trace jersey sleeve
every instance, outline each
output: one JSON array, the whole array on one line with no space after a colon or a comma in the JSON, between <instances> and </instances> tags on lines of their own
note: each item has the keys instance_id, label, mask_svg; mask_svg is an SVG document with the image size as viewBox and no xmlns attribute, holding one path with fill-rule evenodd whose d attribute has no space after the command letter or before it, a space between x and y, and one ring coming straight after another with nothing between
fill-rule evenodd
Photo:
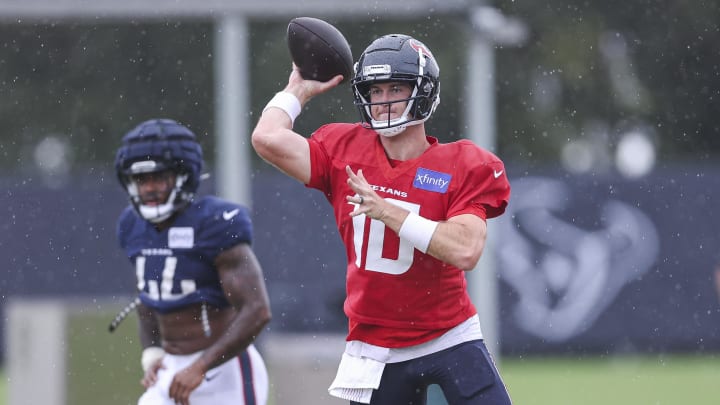
<instances>
[{"instance_id":1,"label":"jersey sleeve","mask_svg":"<svg viewBox=\"0 0 720 405\"><path fill-rule=\"evenodd\" d=\"M333 168L337 168L358 160L364 154L358 145L363 143L360 139L360 125L347 123L331 123L322 126L312 134L308 140L310 149L311 171L311 178L306 186L320 190L327 194L331 192Z\"/></svg>"},{"instance_id":2,"label":"jersey sleeve","mask_svg":"<svg viewBox=\"0 0 720 405\"><path fill-rule=\"evenodd\" d=\"M463 144L459 158L464 160L464 166L468 169L461 175L461 182L457 189L448 213L448 218L462 214L471 213L485 219L495 218L505 212L510 196L510 187L503 162L493 154L478 147L471 143Z\"/></svg>"},{"instance_id":3,"label":"jersey sleeve","mask_svg":"<svg viewBox=\"0 0 720 405\"><path fill-rule=\"evenodd\" d=\"M126 251L128 244L128 238L131 232L134 225L133 215L135 215L134 211L131 206L126 207L118 218L116 228L116 237L119 244L122 249Z\"/></svg>"},{"instance_id":4,"label":"jersey sleeve","mask_svg":"<svg viewBox=\"0 0 720 405\"><path fill-rule=\"evenodd\" d=\"M328 124L321 127L313 133L308 140L310 151L311 173L310 181L308 182L307 187L325 191L330 189L331 160L326 147L327 137L332 127Z\"/></svg>"},{"instance_id":5,"label":"jersey sleeve","mask_svg":"<svg viewBox=\"0 0 720 405\"><path fill-rule=\"evenodd\" d=\"M202 246L202 250L209 256L213 258L224 251L233 247L241 243L252 244L253 231L252 222L247 208L230 202L217 199L212 204L208 204L205 222L203 225L199 242Z\"/></svg>"}]
</instances>

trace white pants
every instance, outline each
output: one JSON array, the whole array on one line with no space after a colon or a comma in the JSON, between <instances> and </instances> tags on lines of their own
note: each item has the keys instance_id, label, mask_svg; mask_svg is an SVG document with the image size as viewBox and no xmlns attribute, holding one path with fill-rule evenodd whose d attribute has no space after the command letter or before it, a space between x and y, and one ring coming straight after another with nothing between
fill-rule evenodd
<instances>
[{"instance_id":1,"label":"white pants","mask_svg":"<svg viewBox=\"0 0 720 405\"><path fill-rule=\"evenodd\" d=\"M236 358L228 361L206 373L205 379L191 394L189 399L191 405L265 405L268 397L268 376L264 361L258 352L252 344L246 351ZM178 355L166 354L162 360L165 368L159 370L157 383L146 390L139 400L137 405L175 405L175 401L169 398L169 387L175 374L188 366L201 355L201 351L190 355Z\"/></svg>"}]
</instances>

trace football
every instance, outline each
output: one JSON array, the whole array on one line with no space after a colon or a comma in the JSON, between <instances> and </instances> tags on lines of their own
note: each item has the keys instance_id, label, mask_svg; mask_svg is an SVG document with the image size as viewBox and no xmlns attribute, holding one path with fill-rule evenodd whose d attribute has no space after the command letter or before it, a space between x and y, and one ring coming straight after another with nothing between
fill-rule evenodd
<instances>
[{"instance_id":1,"label":"football","mask_svg":"<svg viewBox=\"0 0 720 405\"><path fill-rule=\"evenodd\" d=\"M310 17L299 17L291 20L288 25L287 32L287 42L292 60L299 69L301 76L307 80L326 81L339 74L343 75L343 82L349 80L353 74L353 58L351 49L346 39L338 29L326 21Z\"/></svg>"}]
</instances>

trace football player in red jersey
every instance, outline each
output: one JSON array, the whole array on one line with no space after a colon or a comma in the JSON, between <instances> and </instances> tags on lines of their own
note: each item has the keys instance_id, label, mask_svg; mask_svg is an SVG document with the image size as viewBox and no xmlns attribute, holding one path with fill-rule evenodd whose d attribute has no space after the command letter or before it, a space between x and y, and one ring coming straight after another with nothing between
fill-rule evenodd
<instances>
[{"instance_id":1,"label":"football player in red jersey","mask_svg":"<svg viewBox=\"0 0 720 405\"><path fill-rule=\"evenodd\" d=\"M265 405L268 395L268 377L264 361L252 343L272 317L261 268L251 247L253 229L248 210L243 206L209 195L195 198L203 162L202 148L190 129L171 119L152 119L139 124L125 135L116 155L115 168L119 181L128 194L130 202L118 219L117 234L121 246L133 265L137 280L140 343L144 348L141 361L144 374L141 383L146 388L137 405Z\"/></svg>"},{"instance_id":2,"label":"football player in red jersey","mask_svg":"<svg viewBox=\"0 0 720 405\"><path fill-rule=\"evenodd\" d=\"M305 102L341 83L342 75L325 82L303 80L295 66L286 87L267 104L252 134L253 147L262 158L305 185L322 191L332 206L348 260L345 312L349 319L347 341L335 381L329 387L330 394L358 403L380 405L425 404L429 384L438 384L450 404L511 404L510 397L484 344L478 316L468 294L464 272L475 268L485 245L487 219L503 214L511 191L501 159L466 140L445 144L426 134L424 124L439 104L439 68L429 48L412 37L394 34L378 38L360 55L351 84L362 122L325 124L307 139L291 129Z\"/></svg>"}]
</instances>

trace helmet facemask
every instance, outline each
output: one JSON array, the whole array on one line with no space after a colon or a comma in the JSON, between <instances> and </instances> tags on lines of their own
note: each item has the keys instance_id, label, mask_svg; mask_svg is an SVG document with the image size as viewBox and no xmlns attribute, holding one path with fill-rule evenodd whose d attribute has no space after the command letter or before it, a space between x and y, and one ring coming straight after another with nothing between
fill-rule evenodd
<instances>
[{"instance_id":1,"label":"helmet facemask","mask_svg":"<svg viewBox=\"0 0 720 405\"><path fill-rule=\"evenodd\" d=\"M171 170L175 176L174 184L167 196L164 203L154 205L144 204L139 190L139 186L133 175L126 176L125 186L131 202L141 217L150 222L155 224L160 223L168 219L175 213L185 208L193 198L192 194L182 190L188 178L188 174L180 174L175 171ZM148 163L153 161L147 161L145 162L135 162L138 163ZM145 173L154 173L152 172L142 172Z\"/></svg>"},{"instance_id":2,"label":"helmet facemask","mask_svg":"<svg viewBox=\"0 0 720 405\"><path fill-rule=\"evenodd\" d=\"M362 115L368 117L367 122L364 124L373 129L379 134L383 136L390 137L400 134L409 126L417 125L428 120L430 116L429 114L423 118L416 119L415 114L418 109L417 105L421 103L429 103L430 101L426 91L422 94L418 95L418 90L423 82L423 78L418 78L416 83L411 83L412 93L408 98L394 100L389 102L385 101L381 102L371 102L368 95L368 91L358 94L358 98L362 100L362 104L358 106L363 110ZM382 105L389 105L403 102L408 103L399 117L393 118L389 116L387 120L375 120L371 110L373 106ZM424 86L431 86L430 82L426 82ZM439 103L439 97L435 100L435 104Z\"/></svg>"}]
</instances>

